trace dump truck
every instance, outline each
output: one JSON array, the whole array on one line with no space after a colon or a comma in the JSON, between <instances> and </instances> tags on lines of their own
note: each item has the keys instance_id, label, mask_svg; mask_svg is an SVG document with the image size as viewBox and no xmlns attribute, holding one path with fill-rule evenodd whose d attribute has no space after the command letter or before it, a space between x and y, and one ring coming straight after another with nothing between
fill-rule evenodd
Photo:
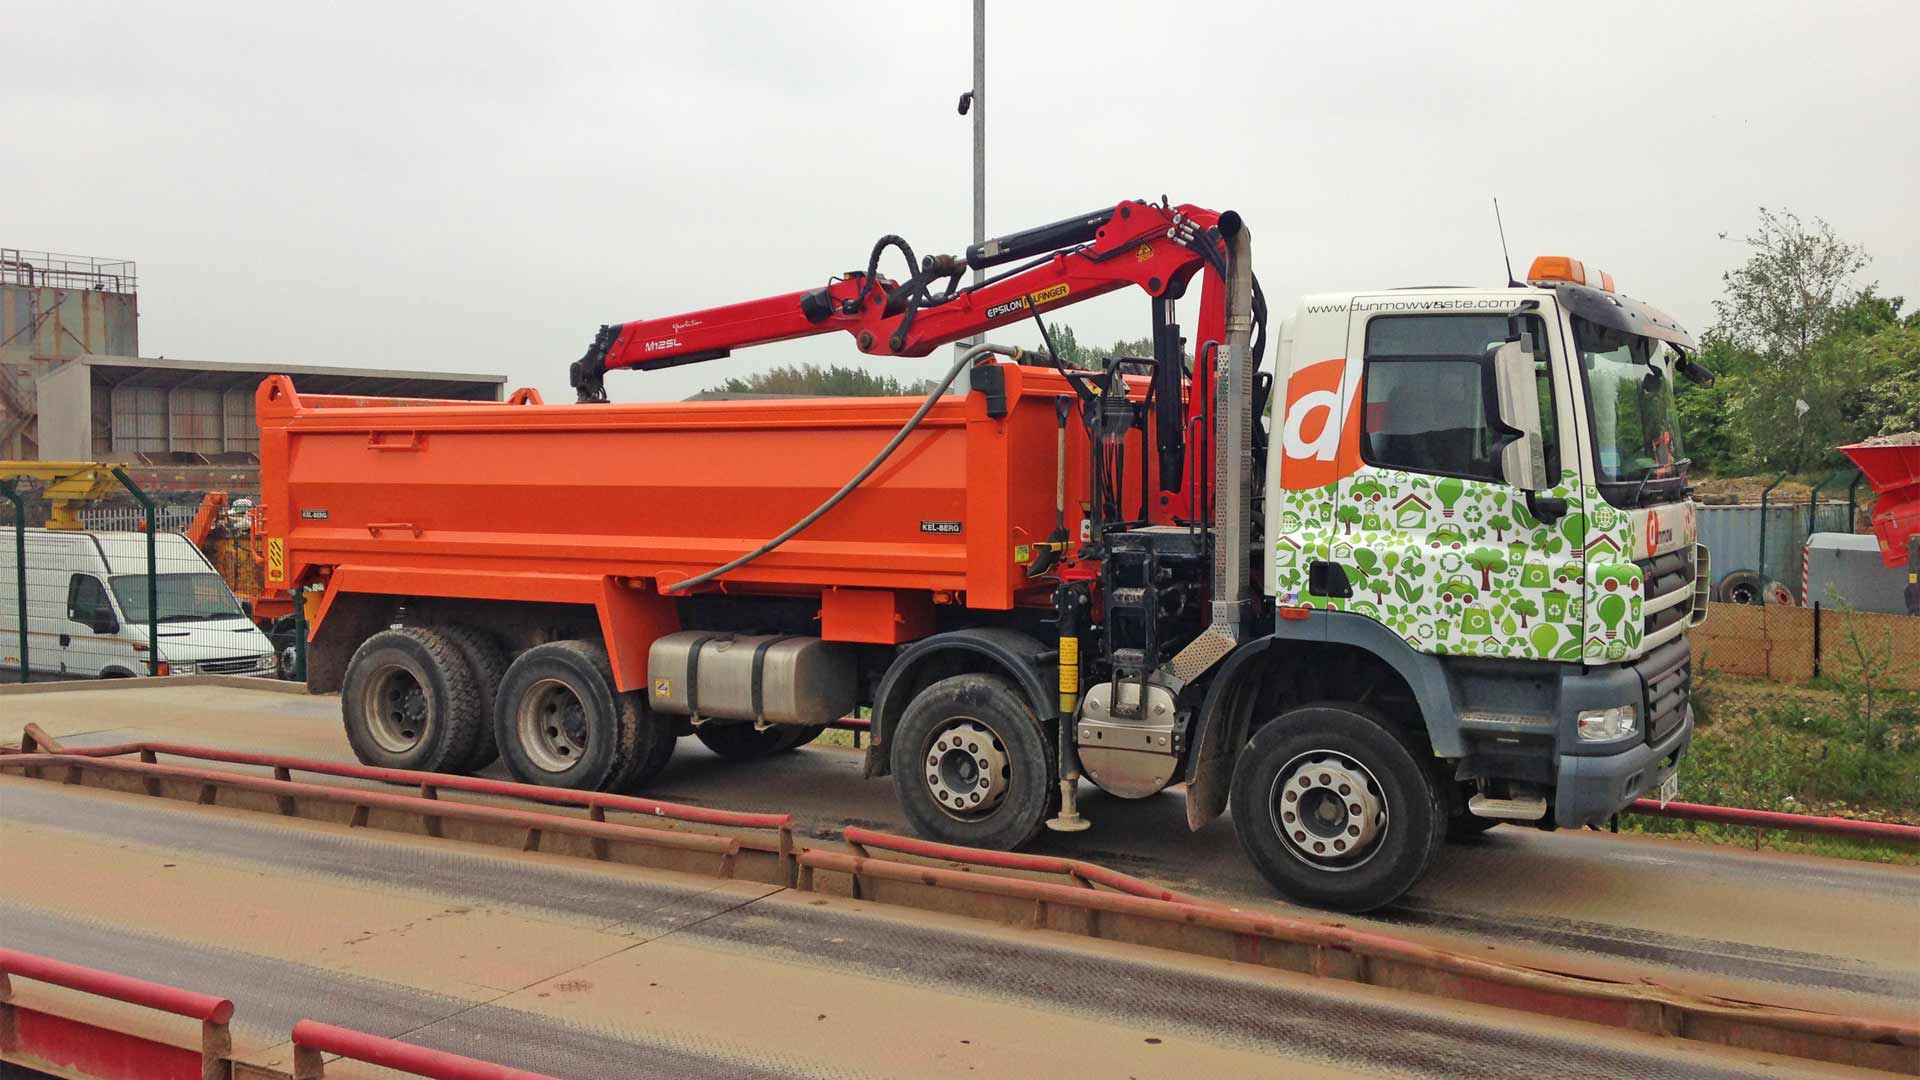
<instances>
[{"instance_id":1,"label":"dump truck","mask_svg":"<svg viewBox=\"0 0 1920 1080\"><path fill-rule=\"evenodd\" d=\"M1675 378L1709 379L1684 328L1572 258L1544 257L1506 286L1313 294L1269 336L1249 230L1238 214L1136 199L922 260L901 237L882 237L861 269L782 296L603 327L570 373L578 401L549 404L529 389L495 404L319 396L272 376L257 391L268 587L292 590L307 605L309 687L340 694L346 736L363 762L463 772L500 758L519 780L579 788L644 788L687 734L732 760L781 754L858 709L870 716L867 777L891 776L906 818L930 839L1002 850L1089 826L1081 785L1131 800L1181 788L1191 829L1230 813L1248 857L1282 894L1309 904L1364 911L1403 896L1453 837L1512 821L1542 828L1596 826L1642 795L1670 796L1691 735L1689 626L1705 614L1706 552L1698 549L1671 395ZM714 359L750 345L841 331L868 357L909 356L1030 321L1048 341L1047 312L1125 288L1146 293L1153 353L1071 370L1050 348L968 347L927 397L612 403L607 377ZM905 278L878 270L897 250Z\"/></svg>"}]
</instances>

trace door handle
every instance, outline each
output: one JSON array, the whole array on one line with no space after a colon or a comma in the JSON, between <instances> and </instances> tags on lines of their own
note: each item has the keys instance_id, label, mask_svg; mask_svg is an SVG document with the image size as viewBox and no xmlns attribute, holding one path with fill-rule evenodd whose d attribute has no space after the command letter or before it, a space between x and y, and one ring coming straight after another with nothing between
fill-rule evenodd
<instances>
[{"instance_id":1,"label":"door handle","mask_svg":"<svg viewBox=\"0 0 1920 1080\"><path fill-rule=\"evenodd\" d=\"M62 648L71 646L71 636L66 633L59 634L59 643Z\"/></svg>"}]
</instances>

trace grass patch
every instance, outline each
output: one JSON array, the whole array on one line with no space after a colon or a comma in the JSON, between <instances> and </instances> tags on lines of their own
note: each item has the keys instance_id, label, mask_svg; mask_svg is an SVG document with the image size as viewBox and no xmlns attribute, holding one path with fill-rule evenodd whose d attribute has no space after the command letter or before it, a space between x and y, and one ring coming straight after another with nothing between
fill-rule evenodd
<instances>
[{"instance_id":1,"label":"grass patch","mask_svg":"<svg viewBox=\"0 0 1920 1080\"><path fill-rule=\"evenodd\" d=\"M1696 735L1680 772L1680 799L1711 805L1920 824L1920 694L1896 692L1843 677L1815 685L1791 688L1704 675L1695 693ZM1900 845L1628 815L1622 819L1622 830L1890 863L1920 864L1920 850Z\"/></svg>"}]
</instances>

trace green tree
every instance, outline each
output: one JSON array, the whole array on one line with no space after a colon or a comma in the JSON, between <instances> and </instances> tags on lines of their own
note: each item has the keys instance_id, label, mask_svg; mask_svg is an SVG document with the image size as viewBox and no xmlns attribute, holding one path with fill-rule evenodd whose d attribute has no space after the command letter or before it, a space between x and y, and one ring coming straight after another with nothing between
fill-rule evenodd
<instances>
[{"instance_id":1,"label":"green tree","mask_svg":"<svg viewBox=\"0 0 1920 1080\"><path fill-rule=\"evenodd\" d=\"M1483 592L1491 589L1491 574L1506 570L1508 565L1505 552L1501 549L1489 547L1478 547L1468 554L1465 561L1467 565L1480 571L1482 579L1481 586Z\"/></svg>"},{"instance_id":2,"label":"green tree","mask_svg":"<svg viewBox=\"0 0 1920 1080\"><path fill-rule=\"evenodd\" d=\"M1809 224L1792 213L1761 208L1759 226L1744 239L1751 252L1744 263L1722 275L1726 294L1715 302L1717 320L1713 331L1755 358L1751 370L1730 389L1729 399L1743 439L1750 443L1755 462L1765 467L1799 471L1828 456L1828 449L1845 431L1844 406L1859 387L1860 350L1847 346L1849 318L1872 320L1873 310L1860 310L1855 302L1866 296L1854 281L1870 260L1862 247L1839 238L1828 223L1815 217ZM1803 417L1798 402L1807 406Z\"/></svg>"},{"instance_id":3,"label":"green tree","mask_svg":"<svg viewBox=\"0 0 1920 1080\"><path fill-rule=\"evenodd\" d=\"M1538 606L1531 598L1520 597L1511 601L1509 605L1511 612L1519 618L1520 628L1526 629L1528 617L1537 616L1539 611Z\"/></svg>"},{"instance_id":4,"label":"green tree","mask_svg":"<svg viewBox=\"0 0 1920 1080\"><path fill-rule=\"evenodd\" d=\"M1361 512L1358 507L1352 504L1342 504L1336 514L1336 519L1345 526L1344 533L1350 536L1353 526L1361 520Z\"/></svg>"},{"instance_id":5,"label":"green tree","mask_svg":"<svg viewBox=\"0 0 1920 1080\"><path fill-rule=\"evenodd\" d=\"M933 388L934 380L920 380L903 384L896 376L876 374L860 368L837 365L822 367L811 364L783 365L742 377L733 377L711 389L718 392L810 396L861 397L924 396Z\"/></svg>"},{"instance_id":6,"label":"green tree","mask_svg":"<svg viewBox=\"0 0 1920 1080\"><path fill-rule=\"evenodd\" d=\"M1496 514L1488 519L1487 526L1495 531L1496 542L1504 542L1504 532L1513 529L1513 521L1506 514Z\"/></svg>"},{"instance_id":7,"label":"green tree","mask_svg":"<svg viewBox=\"0 0 1920 1080\"><path fill-rule=\"evenodd\" d=\"M1116 356L1140 358L1153 358L1154 351L1151 337L1117 340L1104 349L1080 344L1076 333L1070 325L1050 321L1047 325L1048 334L1064 365L1071 368L1086 370L1096 370L1103 367L1105 358ZM1190 361L1190 354L1183 359Z\"/></svg>"}]
</instances>

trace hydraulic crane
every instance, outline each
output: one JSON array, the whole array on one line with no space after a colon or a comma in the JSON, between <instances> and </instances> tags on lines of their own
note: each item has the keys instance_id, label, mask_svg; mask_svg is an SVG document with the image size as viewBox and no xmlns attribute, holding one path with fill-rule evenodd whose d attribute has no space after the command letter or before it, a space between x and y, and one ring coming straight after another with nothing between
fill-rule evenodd
<instances>
[{"instance_id":1,"label":"hydraulic crane","mask_svg":"<svg viewBox=\"0 0 1920 1080\"><path fill-rule=\"evenodd\" d=\"M1192 425L1211 437L1203 422L1211 406L1212 368L1196 364L1189 394L1182 339L1172 304L1184 295L1195 272L1211 268L1202 291L1195 356L1210 357L1224 339L1226 261L1222 233L1239 229L1239 217L1185 204L1174 206L1163 197L1159 203L1133 200L969 246L961 256L936 255L917 260L907 240L885 235L873 247L865 268L834 277L820 287L698 311L604 326L570 374L580 402L605 402L604 374L621 369L653 370L727 357L733 349L843 331L868 355L918 357L948 343L1133 285L1152 299L1152 386L1162 491L1181 491L1186 475L1185 434ZM880 259L891 249L899 252L910 268L906 281L881 276ZM1264 344L1265 310L1255 285L1253 363L1257 367ZM1020 264L966 288L959 284L964 273L1012 264ZM1084 403L1094 393L1087 378L1073 379ZM1190 490L1186 508L1189 517L1202 510Z\"/></svg>"}]
</instances>

